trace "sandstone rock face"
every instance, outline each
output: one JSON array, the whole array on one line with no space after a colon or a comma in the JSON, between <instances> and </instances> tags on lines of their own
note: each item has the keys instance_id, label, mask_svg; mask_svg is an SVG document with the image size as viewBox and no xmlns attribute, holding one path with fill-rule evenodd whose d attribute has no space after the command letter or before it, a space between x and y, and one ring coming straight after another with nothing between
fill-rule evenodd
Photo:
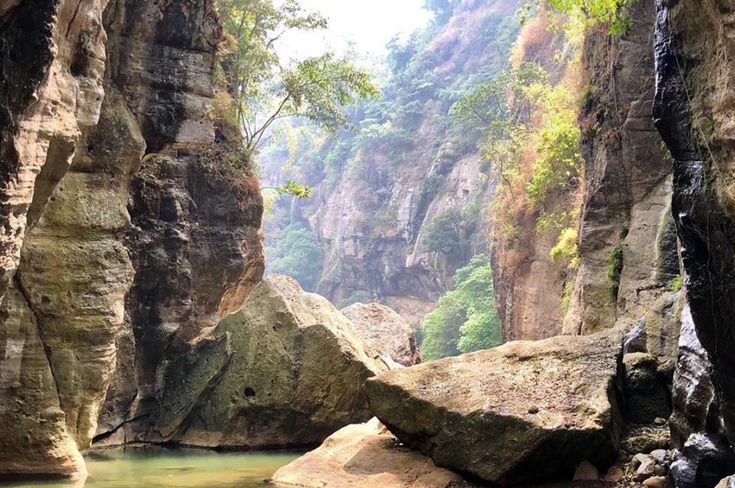
<instances>
[{"instance_id":1,"label":"sandstone rock face","mask_svg":"<svg viewBox=\"0 0 735 488\"><path fill-rule=\"evenodd\" d=\"M577 465L586 460L605 470L615 460L619 439L620 418L616 400L616 377L622 355L622 332L614 330L605 333L586 337L559 337L537 342L513 342L495 349L437 361L386 373L368 381L368 393L372 411L401 441L429 456L440 466L471 474L493 483L511 485L563 478L571 479Z\"/></svg>"},{"instance_id":2,"label":"sandstone rock face","mask_svg":"<svg viewBox=\"0 0 735 488\"><path fill-rule=\"evenodd\" d=\"M102 13L107 1L4 2L0 11L0 67L3 74L0 83L0 220L0 300L6 293L0 323L0 476L27 475L71 475L85 471L78 449L89 445L100 401L104 396L114 355L114 336L122 318L122 300L132 273L127 256L115 238L126 222L124 178L90 169L84 174L67 172L74 156L76 170L80 170L83 140L97 123L104 94L102 83L105 65L105 33L102 27ZM111 173L125 175L127 160ZM107 211L95 214L103 201ZM41 213L48 202L48 213Z\"/></svg>"},{"instance_id":3,"label":"sandstone rock face","mask_svg":"<svg viewBox=\"0 0 735 488\"><path fill-rule=\"evenodd\" d=\"M398 440L375 418L366 423L344 427L326 439L318 449L310 452L276 472L271 481L276 487L329 488L342 488L348 486L355 488L446 488L454 481L461 481L461 477L453 472L436 467L430 459L399 445Z\"/></svg>"},{"instance_id":4,"label":"sandstone rock face","mask_svg":"<svg viewBox=\"0 0 735 488\"><path fill-rule=\"evenodd\" d=\"M375 350L358 336L351 322L322 297L304 292L294 279L276 275L268 278L256 287L241 310L222 321L211 334L187 351L172 359L165 370L162 396L151 415L150 424L141 439L155 442L170 441L192 446L240 448L289 447L315 445L344 425L370 419L364 384L366 379L388 369Z\"/></svg>"},{"instance_id":5,"label":"sandstone rock face","mask_svg":"<svg viewBox=\"0 0 735 488\"><path fill-rule=\"evenodd\" d=\"M420 355L416 343L415 331L393 310L383 305L376 303L367 304L357 303L340 310L354 324L361 335L374 343L377 349L394 361L404 366L409 366L421 363Z\"/></svg>"},{"instance_id":6,"label":"sandstone rock face","mask_svg":"<svg viewBox=\"0 0 735 488\"><path fill-rule=\"evenodd\" d=\"M5 0L0 5L0 65L2 73L0 83L0 210L0 299L4 294L18 266L23 241L29 219L29 208L41 209L58 181L68 168L76 145L84 128L96 125L103 96L102 82L105 66L105 35L101 19L107 0L93 0L82 4L69 0L55 0L43 2L12 2Z\"/></svg>"},{"instance_id":7,"label":"sandstone rock face","mask_svg":"<svg viewBox=\"0 0 735 488\"><path fill-rule=\"evenodd\" d=\"M734 12L732 3L713 0L683 0L678 2L659 2L655 47L656 57L656 97L655 108L656 124L674 159L673 212L681 245L682 260L687 273L686 290L696 333L711 362L712 379L724 419L730 444L735 440L735 340L731 334L735 315L735 289L732 284L735 276L735 216L731 175L735 161L733 157L733 108L731 87L735 77L729 53L735 48L735 38L731 19Z\"/></svg>"},{"instance_id":8,"label":"sandstone rock face","mask_svg":"<svg viewBox=\"0 0 735 488\"><path fill-rule=\"evenodd\" d=\"M671 161L653 124L652 104L654 95L653 64L651 41L655 17L655 0L645 0L631 5L627 14L632 21L630 33L611 40L604 30L589 35L586 41L584 61L592 93L585 102L582 115L582 148L585 161L585 192L579 232L580 267L578 271L569 311L564 320L564 333L588 333L618 325L629 327L648 312L659 298L666 293L667 284L679 274L676 236L670 214L671 186ZM622 256L618 283L612 283L609 272L616 252Z\"/></svg>"}]
</instances>

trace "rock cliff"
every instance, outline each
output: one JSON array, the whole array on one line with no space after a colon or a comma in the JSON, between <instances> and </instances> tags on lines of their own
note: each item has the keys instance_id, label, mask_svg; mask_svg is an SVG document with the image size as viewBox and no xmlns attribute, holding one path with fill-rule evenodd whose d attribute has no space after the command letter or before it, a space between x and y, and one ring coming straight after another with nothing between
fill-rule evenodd
<instances>
[{"instance_id":1,"label":"rock cliff","mask_svg":"<svg viewBox=\"0 0 735 488\"><path fill-rule=\"evenodd\" d=\"M732 136L733 118L730 87L733 79L731 58L733 6L726 2L711 1L699 2L684 0L679 2L659 1L655 43L656 67L656 88L655 109L656 125L673 157L673 213L681 245L682 260L686 271L686 288L694 330L711 363L712 382L724 422L725 432L730 444L735 440L735 382L732 350L735 346L731 331L735 258L732 243L735 236L731 180L732 164ZM722 438L717 436L703 443L695 432L689 439L682 439L684 457L696 463L698 446L722 444ZM711 410L706 395L707 382L701 382L705 395L697 402L700 416ZM698 429L680 429L684 435L703 428L711 434L717 424L699 419ZM689 486L686 480L691 478L684 469L681 486ZM710 454L717 449L708 449Z\"/></svg>"},{"instance_id":2,"label":"rock cliff","mask_svg":"<svg viewBox=\"0 0 735 488\"><path fill-rule=\"evenodd\" d=\"M570 186L563 199L582 203L571 211L579 211L578 265L575 271L562 273L550 261L550 251L558 234L539 228L537 215L524 215L510 223L522 229L523 237L512 246L499 228L494 229L494 271L496 275L496 291L506 339L537 339L558 334L587 334L618 325L630 326L671 294L679 274L676 234L670 214L671 186L671 159L653 125L654 61L651 47L655 17L654 0L645 0L626 6L625 15L632 20L628 32L613 37L603 28L588 29L583 43L581 66L566 69L581 70L587 92L578 119L582 132L581 146L584 163L584 181L578 186ZM526 51L527 61L554 57L547 49ZM669 343L676 344L675 328ZM546 32L547 44L551 45L551 34Z\"/></svg>"},{"instance_id":3,"label":"rock cliff","mask_svg":"<svg viewBox=\"0 0 735 488\"><path fill-rule=\"evenodd\" d=\"M3 229L0 295L5 295L0 314L0 475L73 475L85 471L78 450L87 448L98 430L106 432L136 416L145 415L160 386L153 378L166 364L166 354L174 353L241 304L262 273L263 262L259 233L262 205L256 179L246 171L237 183L216 172L217 160L227 148L217 121L210 117L217 47L222 32L211 2L181 0L164 4L115 1L41 1L0 3L0 57L2 65L0 168Z\"/></svg>"}]
</instances>

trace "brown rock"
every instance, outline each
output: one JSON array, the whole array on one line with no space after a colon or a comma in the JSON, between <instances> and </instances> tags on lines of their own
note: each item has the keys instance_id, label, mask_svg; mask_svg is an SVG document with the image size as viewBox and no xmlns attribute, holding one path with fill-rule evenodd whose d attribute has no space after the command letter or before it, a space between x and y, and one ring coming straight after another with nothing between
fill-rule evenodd
<instances>
[{"instance_id":1,"label":"brown rock","mask_svg":"<svg viewBox=\"0 0 735 488\"><path fill-rule=\"evenodd\" d=\"M462 480L459 475L435 466L431 459L425 457L400 445L395 437L375 418L364 424L347 426L328 437L319 448L310 452L288 465L278 470L271 480L278 487L295 486L305 488L343 488L349 486L355 488L446 488L451 482Z\"/></svg>"},{"instance_id":2,"label":"brown rock","mask_svg":"<svg viewBox=\"0 0 735 488\"><path fill-rule=\"evenodd\" d=\"M577 465L586 459L599 468L607 468L615 460L619 439L619 413L617 409L614 382L622 351L622 331L613 331L589 337L559 337L537 342L513 342L495 349L441 360L383 374L367 382L371 409L400 440L429 456L440 466L469 473L491 482L508 485L572 476ZM528 413L528 405L538 406L538 414Z\"/></svg>"},{"instance_id":3,"label":"brown rock","mask_svg":"<svg viewBox=\"0 0 735 488\"><path fill-rule=\"evenodd\" d=\"M383 305L376 303L367 304L356 303L340 311L356 326L362 336L372 341L381 352L387 355L394 361L404 366L410 366L421 362L420 354L416 345L415 331L393 310Z\"/></svg>"}]
</instances>

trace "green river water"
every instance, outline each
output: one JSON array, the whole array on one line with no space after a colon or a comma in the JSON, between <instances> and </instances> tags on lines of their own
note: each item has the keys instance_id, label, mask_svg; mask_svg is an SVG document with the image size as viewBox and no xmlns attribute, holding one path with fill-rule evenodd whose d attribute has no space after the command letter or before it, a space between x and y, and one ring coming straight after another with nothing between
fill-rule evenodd
<instances>
[{"instance_id":1,"label":"green river water","mask_svg":"<svg viewBox=\"0 0 735 488\"><path fill-rule=\"evenodd\" d=\"M157 448L128 448L99 451L88 454L86 458L89 475L85 482L54 482L0 483L0 488L28 488L32 487L45 488L261 488L267 485L263 482L279 468L295 459L300 454L292 453L218 453L209 451L182 449L172 450Z\"/></svg>"}]
</instances>

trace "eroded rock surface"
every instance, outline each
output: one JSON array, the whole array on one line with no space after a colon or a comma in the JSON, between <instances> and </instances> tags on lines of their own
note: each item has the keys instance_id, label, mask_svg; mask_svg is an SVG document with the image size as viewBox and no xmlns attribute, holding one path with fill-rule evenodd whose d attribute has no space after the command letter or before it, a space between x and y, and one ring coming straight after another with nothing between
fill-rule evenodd
<instances>
[{"instance_id":1,"label":"eroded rock surface","mask_svg":"<svg viewBox=\"0 0 735 488\"><path fill-rule=\"evenodd\" d=\"M579 243L580 263L569 310L564 321L564 333L590 333L616 325L631 326L651 309L653 304L666 292L667 284L679 274L676 236L670 214L671 192L671 160L653 123L654 79L651 75L654 65L651 43L655 21L655 0L644 0L630 4L626 13L632 21L629 31L620 37L610 36L603 30L589 33L586 39L584 61L591 89L582 111L582 150L585 161L585 191L581 217ZM617 267L617 283L611 280L610 267Z\"/></svg>"},{"instance_id":2,"label":"eroded rock surface","mask_svg":"<svg viewBox=\"0 0 735 488\"><path fill-rule=\"evenodd\" d=\"M319 448L306 454L290 464L278 470L272 477L273 484L278 487L327 488L342 488L348 486L356 488L447 488L453 481L460 482L462 478L455 473L438 467L428 458L399 444L398 440L375 418L366 423L344 427L326 439Z\"/></svg>"},{"instance_id":3,"label":"eroded rock surface","mask_svg":"<svg viewBox=\"0 0 735 488\"><path fill-rule=\"evenodd\" d=\"M735 46L732 16L735 11L731 3L714 0L683 0L677 2L659 1L655 43L656 65L656 97L654 109L657 127L674 159L673 214L681 244L682 260L687 273L686 290L696 333L711 362L712 381L719 403L730 444L735 440L735 342L732 332L735 313L735 216L732 188L734 119L731 87L735 77L730 54Z\"/></svg>"},{"instance_id":4,"label":"eroded rock surface","mask_svg":"<svg viewBox=\"0 0 735 488\"><path fill-rule=\"evenodd\" d=\"M172 359L165 372L162 397L152 413L149 427L142 439L152 441L171 441L193 446L243 448L287 447L315 445L343 426L370 419L364 384L367 378L387 370L378 353L357 335L351 322L322 297L304 292L294 279L276 275L268 278L256 287L241 310L222 321L211 334L188 351Z\"/></svg>"},{"instance_id":5,"label":"eroded rock surface","mask_svg":"<svg viewBox=\"0 0 735 488\"><path fill-rule=\"evenodd\" d=\"M420 363L421 359L416 343L416 332L401 317L398 313L383 305L376 303L365 304L361 303L356 303L340 311L356 326L360 334L373 342L379 350L396 362L404 366L409 366Z\"/></svg>"},{"instance_id":6,"label":"eroded rock surface","mask_svg":"<svg viewBox=\"0 0 735 488\"><path fill-rule=\"evenodd\" d=\"M605 470L615 459L619 441L620 420L616 397L616 375L620 366L623 336L619 330L587 337L559 337L537 342L513 342L495 349L441 360L383 374L367 382L370 405L376 416L402 441L429 456L440 466L468 473L494 483L509 485L564 478L571 479L577 465L583 461L588 461Z\"/></svg>"},{"instance_id":7,"label":"eroded rock surface","mask_svg":"<svg viewBox=\"0 0 735 488\"><path fill-rule=\"evenodd\" d=\"M132 271L115 238L122 225L117 217L125 214L125 198L117 198L122 180L110 175L67 173L74 155L76 165L83 139L98 122L104 93L102 83L105 65L105 33L102 27L102 13L107 1L3 2L0 14L0 229L0 301L6 293L0 327L0 476L27 475L71 475L84 472L84 464L78 451L89 443L114 357L114 336L122 318L122 299ZM97 199L104 200L107 211L93 216ZM90 188L99 188L100 194L90 195ZM49 214L41 214L48 202Z\"/></svg>"},{"instance_id":8,"label":"eroded rock surface","mask_svg":"<svg viewBox=\"0 0 735 488\"><path fill-rule=\"evenodd\" d=\"M110 5L105 16L113 51L110 57L110 76L130 108L146 142L148 154L131 184L129 207L133 226L126 238L136 276L125 303L126 324L118 339L118 354L115 380L109 389L97 433L107 443L121 443L136 437L126 431L146 432L150 414L165 395L163 378L170 359L191 351L191 346L228 314L237 310L262 275L264 264L259 231L263 208L256 177L244 163L236 175L223 171L224 160L233 161L238 152L238 138L212 118L216 63L216 48L223 34L211 0L181 0L159 4L118 1Z\"/></svg>"}]
</instances>

